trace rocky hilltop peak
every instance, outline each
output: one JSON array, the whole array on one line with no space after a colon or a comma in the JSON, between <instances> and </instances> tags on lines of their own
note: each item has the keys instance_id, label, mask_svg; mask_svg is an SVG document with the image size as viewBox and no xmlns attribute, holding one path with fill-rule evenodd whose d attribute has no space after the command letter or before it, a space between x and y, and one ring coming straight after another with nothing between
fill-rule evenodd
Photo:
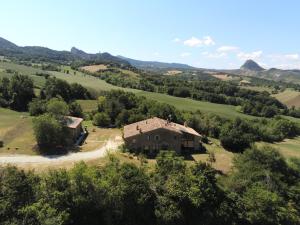
<instances>
[{"instance_id":1,"label":"rocky hilltop peak","mask_svg":"<svg viewBox=\"0 0 300 225\"><path fill-rule=\"evenodd\" d=\"M259 64L254 61L250 59L248 60L242 65L240 69L243 70L257 71L261 71L265 70L264 68L259 65Z\"/></svg>"}]
</instances>

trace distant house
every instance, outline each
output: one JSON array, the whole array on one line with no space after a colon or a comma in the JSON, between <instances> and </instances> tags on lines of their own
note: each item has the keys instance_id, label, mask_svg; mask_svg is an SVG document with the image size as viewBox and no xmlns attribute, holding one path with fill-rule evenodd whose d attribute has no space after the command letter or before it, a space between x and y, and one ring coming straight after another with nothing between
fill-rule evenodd
<instances>
[{"instance_id":1,"label":"distant house","mask_svg":"<svg viewBox=\"0 0 300 225\"><path fill-rule=\"evenodd\" d=\"M191 128L184 125L179 124L155 117L149 119L138 122L124 126L124 132L123 136L125 144L129 149L138 150L145 150L149 152L149 153L156 152L159 150L174 150L180 154L186 151L191 152L189 151L199 150L200 146L200 139L201 135Z\"/></svg>"},{"instance_id":2,"label":"distant house","mask_svg":"<svg viewBox=\"0 0 300 225\"><path fill-rule=\"evenodd\" d=\"M72 137L73 141L76 141L80 136L83 131L82 124L83 119L82 118L67 116L66 119L66 125L70 132Z\"/></svg>"}]
</instances>

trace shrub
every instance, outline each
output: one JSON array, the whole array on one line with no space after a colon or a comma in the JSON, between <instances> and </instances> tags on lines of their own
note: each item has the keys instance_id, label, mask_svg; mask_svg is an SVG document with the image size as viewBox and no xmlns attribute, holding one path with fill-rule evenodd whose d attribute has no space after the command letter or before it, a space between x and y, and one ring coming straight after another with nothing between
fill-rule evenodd
<instances>
[{"instance_id":1,"label":"shrub","mask_svg":"<svg viewBox=\"0 0 300 225\"><path fill-rule=\"evenodd\" d=\"M96 113L93 118L93 124L97 126L104 127L106 127L110 125L110 118L107 113L103 113L103 112L101 113Z\"/></svg>"}]
</instances>

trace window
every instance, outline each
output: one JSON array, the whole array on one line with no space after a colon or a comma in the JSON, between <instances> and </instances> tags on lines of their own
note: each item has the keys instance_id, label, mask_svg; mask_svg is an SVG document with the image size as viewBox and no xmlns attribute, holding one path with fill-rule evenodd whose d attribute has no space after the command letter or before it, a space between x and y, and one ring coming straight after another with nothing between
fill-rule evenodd
<instances>
[{"instance_id":1,"label":"window","mask_svg":"<svg viewBox=\"0 0 300 225\"><path fill-rule=\"evenodd\" d=\"M133 139L132 142L133 144L136 143L136 139Z\"/></svg>"},{"instance_id":2,"label":"window","mask_svg":"<svg viewBox=\"0 0 300 225\"><path fill-rule=\"evenodd\" d=\"M159 139L159 135L155 135L155 140L158 141Z\"/></svg>"},{"instance_id":3,"label":"window","mask_svg":"<svg viewBox=\"0 0 300 225\"><path fill-rule=\"evenodd\" d=\"M151 139L150 135L147 135L147 140L149 141Z\"/></svg>"},{"instance_id":4,"label":"window","mask_svg":"<svg viewBox=\"0 0 300 225\"><path fill-rule=\"evenodd\" d=\"M174 136L174 140L177 140L177 136L175 134Z\"/></svg>"}]
</instances>

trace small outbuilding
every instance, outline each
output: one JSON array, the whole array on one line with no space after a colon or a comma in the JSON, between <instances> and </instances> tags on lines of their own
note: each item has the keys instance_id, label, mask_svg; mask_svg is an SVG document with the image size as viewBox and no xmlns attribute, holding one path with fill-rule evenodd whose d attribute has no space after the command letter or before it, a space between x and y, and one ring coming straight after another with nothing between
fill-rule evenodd
<instances>
[{"instance_id":1,"label":"small outbuilding","mask_svg":"<svg viewBox=\"0 0 300 225\"><path fill-rule=\"evenodd\" d=\"M83 119L81 118L69 116L67 116L66 119L66 125L70 132L71 136L74 142L75 141L81 136L81 135L83 131L82 124Z\"/></svg>"},{"instance_id":2,"label":"small outbuilding","mask_svg":"<svg viewBox=\"0 0 300 225\"><path fill-rule=\"evenodd\" d=\"M200 150L200 141L201 135L193 129L187 126L165 120L160 118L155 117L124 126L124 132L123 136L125 144L129 149L138 150L145 150L151 154L160 150L174 150L180 154L187 152L195 151Z\"/></svg>"}]
</instances>

